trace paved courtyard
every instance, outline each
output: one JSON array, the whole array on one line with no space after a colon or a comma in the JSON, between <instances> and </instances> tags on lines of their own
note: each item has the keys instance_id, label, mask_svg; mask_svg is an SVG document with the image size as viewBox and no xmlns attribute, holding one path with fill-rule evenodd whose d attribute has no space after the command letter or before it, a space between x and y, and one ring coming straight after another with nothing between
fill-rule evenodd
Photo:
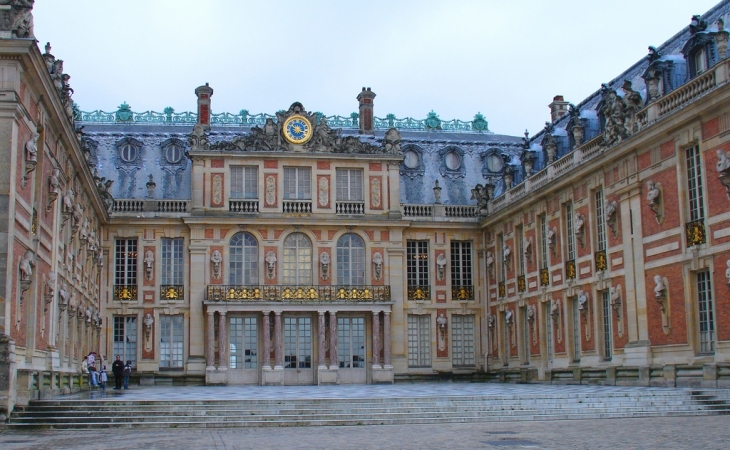
<instances>
[{"instance_id":1,"label":"paved courtyard","mask_svg":"<svg viewBox=\"0 0 730 450\"><path fill-rule=\"evenodd\" d=\"M625 419L538 421L530 422L447 423L439 425L410 425L331 427L288 427L280 428L123 430L114 428L90 431L74 431L0 432L0 446L3 450L30 449L268 449L294 448L402 449L523 448L554 449L576 448L585 449L728 449L730 416L705 416L701 417L672 417ZM551 393L558 395L594 391L636 391L649 388L483 384L445 384L417 384L341 386L264 387L260 386L228 387L133 388L127 391L86 392L62 397L108 399L116 397L132 400L189 400L261 398L277 399L296 398L351 398L441 395L497 395Z\"/></svg>"}]
</instances>

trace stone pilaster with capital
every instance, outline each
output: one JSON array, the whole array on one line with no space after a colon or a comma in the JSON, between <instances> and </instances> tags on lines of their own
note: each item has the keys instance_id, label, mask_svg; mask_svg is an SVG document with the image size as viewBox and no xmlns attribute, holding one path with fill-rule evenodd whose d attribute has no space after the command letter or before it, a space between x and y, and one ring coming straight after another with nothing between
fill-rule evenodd
<instances>
[{"instance_id":1,"label":"stone pilaster with capital","mask_svg":"<svg viewBox=\"0 0 730 450\"><path fill-rule=\"evenodd\" d=\"M330 369L338 369L338 351L337 328L337 320L335 311L329 311L330 323Z\"/></svg>"},{"instance_id":2,"label":"stone pilaster with capital","mask_svg":"<svg viewBox=\"0 0 730 450\"><path fill-rule=\"evenodd\" d=\"M380 317L379 319L380 311L373 311L372 338L373 345L372 354L372 358L373 368L380 368Z\"/></svg>"},{"instance_id":3,"label":"stone pilaster with capital","mask_svg":"<svg viewBox=\"0 0 730 450\"><path fill-rule=\"evenodd\" d=\"M283 369L283 360L282 337L282 330L281 315L281 311L275 311L275 319L274 323L275 333L274 339L275 355L275 369Z\"/></svg>"},{"instance_id":4,"label":"stone pilaster with capital","mask_svg":"<svg viewBox=\"0 0 730 450\"><path fill-rule=\"evenodd\" d=\"M271 349L270 324L270 311L263 311L262 329L263 333L262 337L263 353L263 369L271 369L271 361L270 357Z\"/></svg>"},{"instance_id":5,"label":"stone pilaster with capital","mask_svg":"<svg viewBox=\"0 0 730 450\"><path fill-rule=\"evenodd\" d=\"M229 348L228 344L227 321L226 311L220 311L219 314L219 331L218 335L219 349L219 357L218 370L227 370L228 366L228 358Z\"/></svg>"},{"instance_id":6,"label":"stone pilaster with capital","mask_svg":"<svg viewBox=\"0 0 730 450\"><path fill-rule=\"evenodd\" d=\"M385 368L392 368L391 359L391 322L390 311L384 311L383 337L384 335L383 350L383 363Z\"/></svg>"},{"instance_id":7,"label":"stone pilaster with capital","mask_svg":"<svg viewBox=\"0 0 730 450\"><path fill-rule=\"evenodd\" d=\"M206 358L206 370L214 370L215 360L214 362L215 351L214 344L215 346L214 323L214 311L207 311L206 336L206 350L205 354Z\"/></svg>"},{"instance_id":8,"label":"stone pilaster with capital","mask_svg":"<svg viewBox=\"0 0 730 450\"><path fill-rule=\"evenodd\" d=\"M325 358L325 351L326 353L325 344L325 316L324 318L325 311L318 311L318 369L326 369Z\"/></svg>"}]
</instances>

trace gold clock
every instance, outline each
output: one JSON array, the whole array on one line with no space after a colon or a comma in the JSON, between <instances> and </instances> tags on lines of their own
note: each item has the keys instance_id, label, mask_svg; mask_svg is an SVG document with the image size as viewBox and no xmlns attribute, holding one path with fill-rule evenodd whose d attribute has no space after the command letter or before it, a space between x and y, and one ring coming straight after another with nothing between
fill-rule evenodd
<instances>
[{"instance_id":1,"label":"gold clock","mask_svg":"<svg viewBox=\"0 0 730 450\"><path fill-rule=\"evenodd\" d=\"M294 115L285 120L283 127L283 133L286 140L293 144L302 144L308 141L312 135L312 126L309 120L305 117L301 115Z\"/></svg>"}]
</instances>

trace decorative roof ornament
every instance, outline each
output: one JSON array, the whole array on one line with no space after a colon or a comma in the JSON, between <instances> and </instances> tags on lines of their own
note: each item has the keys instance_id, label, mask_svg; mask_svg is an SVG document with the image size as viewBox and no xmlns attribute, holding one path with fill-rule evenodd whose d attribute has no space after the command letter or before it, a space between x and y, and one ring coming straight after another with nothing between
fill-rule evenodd
<instances>
[{"instance_id":1,"label":"decorative roof ornament","mask_svg":"<svg viewBox=\"0 0 730 450\"><path fill-rule=\"evenodd\" d=\"M488 128L488 122L480 112L478 112L474 117L473 121L472 122L472 130L481 132L485 131L489 131Z\"/></svg>"},{"instance_id":2,"label":"decorative roof ornament","mask_svg":"<svg viewBox=\"0 0 730 450\"><path fill-rule=\"evenodd\" d=\"M650 63L657 60L661 58L661 53L653 46L649 46L648 49L648 53L647 58L649 62Z\"/></svg>"},{"instance_id":3,"label":"decorative roof ornament","mask_svg":"<svg viewBox=\"0 0 730 450\"><path fill-rule=\"evenodd\" d=\"M582 120L580 116L580 109L573 104L569 104L570 126L570 130L574 138L575 148L581 145L583 141L584 134L585 128Z\"/></svg>"},{"instance_id":4,"label":"decorative roof ornament","mask_svg":"<svg viewBox=\"0 0 730 450\"><path fill-rule=\"evenodd\" d=\"M130 106L124 101L118 108L115 114L116 122L133 122L133 113Z\"/></svg>"},{"instance_id":5,"label":"decorative roof ornament","mask_svg":"<svg viewBox=\"0 0 730 450\"><path fill-rule=\"evenodd\" d=\"M32 12L34 0L0 0L0 38L15 38L34 39L33 26L33 17Z\"/></svg>"},{"instance_id":6,"label":"decorative roof ornament","mask_svg":"<svg viewBox=\"0 0 730 450\"><path fill-rule=\"evenodd\" d=\"M427 130L441 130L441 121L437 113L436 114L432 109L428 114L425 120L425 125Z\"/></svg>"},{"instance_id":7,"label":"decorative roof ornament","mask_svg":"<svg viewBox=\"0 0 730 450\"><path fill-rule=\"evenodd\" d=\"M701 15L693 15L689 26L690 34L696 34L694 33L705 31L707 28L707 23L705 20L701 20Z\"/></svg>"}]
</instances>

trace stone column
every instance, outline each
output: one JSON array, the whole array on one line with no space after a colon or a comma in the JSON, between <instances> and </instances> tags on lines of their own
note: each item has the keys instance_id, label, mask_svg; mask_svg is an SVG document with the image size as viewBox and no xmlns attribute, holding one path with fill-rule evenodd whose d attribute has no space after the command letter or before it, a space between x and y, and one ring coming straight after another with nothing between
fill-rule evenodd
<instances>
[{"instance_id":1,"label":"stone column","mask_svg":"<svg viewBox=\"0 0 730 450\"><path fill-rule=\"evenodd\" d=\"M326 353L325 344L325 316L324 318L325 311L318 311L318 369L326 369L325 358L325 351Z\"/></svg>"},{"instance_id":2,"label":"stone column","mask_svg":"<svg viewBox=\"0 0 730 450\"><path fill-rule=\"evenodd\" d=\"M379 311L373 311L372 338L372 343L373 347L372 352L372 358L373 368L381 368L380 363L380 330Z\"/></svg>"},{"instance_id":3,"label":"stone column","mask_svg":"<svg viewBox=\"0 0 730 450\"><path fill-rule=\"evenodd\" d=\"M270 311L263 311L262 331L263 351L263 369L271 369L270 350L271 352L270 345L271 345L270 338Z\"/></svg>"},{"instance_id":4,"label":"stone column","mask_svg":"<svg viewBox=\"0 0 730 450\"><path fill-rule=\"evenodd\" d=\"M219 331L218 335L219 349L219 359L218 370L227 370L229 362L228 359L229 348L228 344L227 321L226 311L219 311Z\"/></svg>"},{"instance_id":5,"label":"stone column","mask_svg":"<svg viewBox=\"0 0 730 450\"><path fill-rule=\"evenodd\" d=\"M402 214L400 204L400 190L399 177L400 163L387 163L388 173L388 210L388 218L393 219L402 219ZM390 239L394 239L392 235Z\"/></svg>"},{"instance_id":6,"label":"stone column","mask_svg":"<svg viewBox=\"0 0 730 450\"><path fill-rule=\"evenodd\" d=\"M191 178L192 186L192 211L201 212L204 206L204 200L203 196L204 186L204 180L205 162L202 158L194 157L192 163L192 174Z\"/></svg>"},{"instance_id":7,"label":"stone column","mask_svg":"<svg viewBox=\"0 0 730 450\"><path fill-rule=\"evenodd\" d=\"M282 337L282 330L281 315L281 311L274 311L275 315L275 334L274 338L275 354L275 369L283 369L283 360Z\"/></svg>"},{"instance_id":8,"label":"stone column","mask_svg":"<svg viewBox=\"0 0 730 450\"><path fill-rule=\"evenodd\" d=\"M208 260L206 256L207 246L191 244L188 248L190 256L190 267L197 270L190 270L189 278L190 282L188 292L190 293L189 332L189 357L187 363L188 373L203 374L206 366L205 358L206 348L204 327L205 323L205 314L203 301L205 297L206 283L204 267ZM191 235L197 238L205 233L203 228L192 227Z\"/></svg>"},{"instance_id":9,"label":"stone column","mask_svg":"<svg viewBox=\"0 0 730 450\"><path fill-rule=\"evenodd\" d=\"M390 311L385 311L384 313L383 338L384 336L383 353L383 363L385 368L392 368L391 359L391 328Z\"/></svg>"},{"instance_id":10,"label":"stone column","mask_svg":"<svg viewBox=\"0 0 730 450\"><path fill-rule=\"evenodd\" d=\"M337 326L337 322L336 311L329 311L330 323L330 369L333 370L338 368L338 349Z\"/></svg>"},{"instance_id":11,"label":"stone column","mask_svg":"<svg viewBox=\"0 0 730 450\"><path fill-rule=\"evenodd\" d=\"M214 342L215 338L214 333L214 312L209 310L207 313L206 336L206 370L215 370L214 363Z\"/></svg>"}]
</instances>

